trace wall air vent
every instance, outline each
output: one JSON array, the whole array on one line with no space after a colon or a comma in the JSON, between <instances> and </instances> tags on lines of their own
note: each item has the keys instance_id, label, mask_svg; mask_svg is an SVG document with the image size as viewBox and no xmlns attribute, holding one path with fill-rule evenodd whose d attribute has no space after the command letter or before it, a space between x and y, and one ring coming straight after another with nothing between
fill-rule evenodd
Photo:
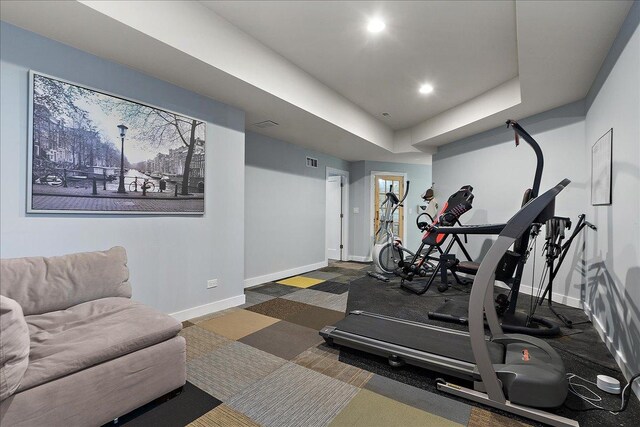
<instances>
[{"instance_id":1,"label":"wall air vent","mask_svg":"<svg viewBox=\"0 0 640 427\"><path fill-rule=\"evenodd\" d=\"M309 157L306 157L306 166L308 167L317 168L318 166L318 159L313 158Z\"/></svg>"},{"instance_id":2,"label":"wall air vent","mask_svg":"<svg viewBox=\"0 0 640 427\"><path fill-rule=\"evenodd\" d=\"M260 122L252 124L259 128L266 128L276 126L279 124L275 122L270 120Z\"/></svg>"}]
</instances>

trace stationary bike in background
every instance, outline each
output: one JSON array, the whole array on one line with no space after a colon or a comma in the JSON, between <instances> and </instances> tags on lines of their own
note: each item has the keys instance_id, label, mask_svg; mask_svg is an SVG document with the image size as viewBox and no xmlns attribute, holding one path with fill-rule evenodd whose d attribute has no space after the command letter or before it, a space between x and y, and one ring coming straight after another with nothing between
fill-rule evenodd
<instances>
[{"instance_id":1,"label":"stationary bike in background","mask_svg":"<svg viewBox=\"0 0 640 427\"><path fill-rule=\"evenodd\" d=\"M401 240L394 234L394 215L398 208L403 206L403 203L409 193L410 181L407 181L405 192L401 200L393 191L392 185L386 194L385 199L379 208L383 212L380 220L380 224L374 238L375 242L373 248L372 254L375 270L378 273L392 274L397 267L401 254L394 246L394 242ZM372 276L382 280L387 279L376 276Z\"/></svg>"}]
</instances>

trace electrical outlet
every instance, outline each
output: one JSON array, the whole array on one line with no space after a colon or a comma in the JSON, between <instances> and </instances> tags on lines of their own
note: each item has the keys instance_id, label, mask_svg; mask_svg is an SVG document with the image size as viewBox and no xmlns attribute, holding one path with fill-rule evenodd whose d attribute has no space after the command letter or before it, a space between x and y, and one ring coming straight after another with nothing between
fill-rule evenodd
<instances>
[{"instance_id":1,"label":"electrical outlet","mask_svg":"<svg viewBox=\"0 0 640 427\"><path fill-rule=\"evenodd\" d=\"M354 207L353 209L353 213L355 214L359 214L359 207Z\"/></svg>"},{"instance_id":2,"label":"electrical outlet","mask_svg":"<svg viewBox=\"0 0 640 427\"><path fill-rule=\"evenodd\" d=\"M213 288L217 287L218 283L218 280L216 279L212 279L207 281L207 289Z\"/></svg>"}]
</instances>

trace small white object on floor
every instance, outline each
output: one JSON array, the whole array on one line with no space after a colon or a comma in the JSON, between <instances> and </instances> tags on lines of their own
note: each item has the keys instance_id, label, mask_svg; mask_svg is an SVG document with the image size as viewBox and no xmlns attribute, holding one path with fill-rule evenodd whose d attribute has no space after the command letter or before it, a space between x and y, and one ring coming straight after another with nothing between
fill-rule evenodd
<instances>
[{"instance_id":1,"label":"small white object on floor","mask_svg":"<svg viewBox=\"0 0 640 427\"><path fill-rule=\"evenodd\" d=\"M603 375L597 375L597 384L598 388L608 393L613 394L620 394L621 391L620 386L620 382L616 379L609 376Z\"/></svg>"}]
</instances>

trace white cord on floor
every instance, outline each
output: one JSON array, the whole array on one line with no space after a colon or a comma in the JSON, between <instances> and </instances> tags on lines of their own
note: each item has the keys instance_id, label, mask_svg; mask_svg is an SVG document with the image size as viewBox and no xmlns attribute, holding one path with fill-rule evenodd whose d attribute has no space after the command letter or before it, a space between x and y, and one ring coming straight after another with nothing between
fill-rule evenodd
<instances>
[{"instance_id":1,"label":"white cord on floor","mask_svg":"<svg viewBox=\"0 0 640 427\"><path fill-rule=\"evenodd\" d=\"M572 373L567 373L567 378L569 386L569 391L587 403L599 409L605 410L607 409L594 403L595 402L602 402L602 397L592 390L587 386L583 384L577 384L571 381L576 378L590 384L597 386L597 384L584 378ZM593 397L589 397L582 394L575 388L580 387L589 392ZM607 411L613 415L618 415L618 412L612 411ZM624 392L623 390L622 399L622 403L624 406ZM625 391L628 386L628 384L625 388Z\"/></svg>"}]
</instances>

